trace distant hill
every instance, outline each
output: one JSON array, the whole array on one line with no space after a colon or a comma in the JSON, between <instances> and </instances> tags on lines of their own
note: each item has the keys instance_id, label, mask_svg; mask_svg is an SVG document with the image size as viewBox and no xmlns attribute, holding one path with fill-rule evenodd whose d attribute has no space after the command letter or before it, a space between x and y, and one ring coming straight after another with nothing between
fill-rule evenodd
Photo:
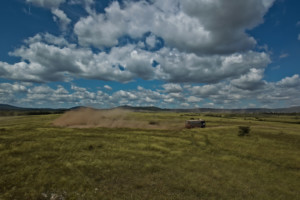
<instances>
[{"instance_id":1,"label":"distant hill","mask_svg":"<svg viewBox=\"0 0 300 200\"><path fill-rule=\"evenodd\" d=\"M64 109L60 108L56 109L50 108L30 108L18 107L6 104L0 104L0 110L9 110L24 111L42 110L45 110L43 111L47 110L51 111L60 110L67 110L69 109Z\"/></svg>"},{"instance_id":2,"label":"distant hill","mask_svg":"<svg viewBox=\"0 0 300 200\"><path fill-rule=\"evenodd\" d=\"M151 106L141 107L137 107L125 105L123 106L115 107L118 108L125 109L135 111L153 111L151 112L157 111L155 112L162 111L184 112L190 112L199 113L203 112L214 113L300 113L300 106L296 106L287 108L278 108L274 109L260 108L237 109L221 109L207 108L185 109L167 109ZM50 112L60 112L82 108L84 108L84 106L80 106L74 107L67 109L62 109L40 108L28 108L18 107L6 104L0 104L0 111L34 111L39 112L37 111Z\"/></svg>"},{"instance_id":3,"label":"distant hill","mask_svg":"<svg viewBox=\"0 0 300 200\"><path fill-rule=\"evenodd\" d=\"M300 113L300 106L293 106L295 107L283 108L273 109L275 113L276 112L289 113Z\"/></svg>"},{"instance_id":4,"label":"distant hill","mask_svg":"<svg viewBox=\"0 0 300 200\"><path fill-rule=\"evenodd\" d=\"M18 107L6 104L0 104L0 116L6 116L25 115L40 115L53 114L57 114L65 112L68 109L60 109L42 108L28 108Z\"/></svg>"},{"instance_id":5,"label":"distant hill","mask_svg":"<svg viewBox=\"0 0 300 200\"><path fill-rule=\"evenodd\" d=\"M129 106L125 105L125 106L116 107L119 108L136 111L165 111L184 112L191 112L198 113L202 112L217 113L300 113L300 106L298 106L287 108L279 108L273 109L261 108L257 108L237 109L222 109L206 108L186 109L165 109L157 107L137 107Z\"/></svg>"},{"instance_id":6,"label":"distant hill","mask_svg":"<svg viewBox=\"0 0 300 200\"><path fill-rule=\"evenodd\" d=\"M6 104L0 104L0 110L30 110L28 108L24 108L13 106Z\"/></svg>"}]
</instances>

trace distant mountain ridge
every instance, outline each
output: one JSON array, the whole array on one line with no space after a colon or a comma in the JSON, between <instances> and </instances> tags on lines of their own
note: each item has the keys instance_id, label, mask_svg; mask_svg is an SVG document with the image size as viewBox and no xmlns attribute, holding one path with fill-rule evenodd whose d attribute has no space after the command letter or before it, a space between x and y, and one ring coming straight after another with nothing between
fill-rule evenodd
<instances>
[{"instance_id":1,"label":"distant mountain ridge","mask_svg":"<svg viewBox=\"0 0 300 200\"><path fill-rule=\"evenodd\" d=\"M166 111L185 112L193 112L198 113L202 112L221 113L300 113L300 106L296 106L287 108L277 108L273 109L263 108L256 108L236 109L225 109L209 108L205 108L185 109L167 109L156 107L137 107L129 106L125 105L127 106L121 106L117 108L119 108L138 111Z\"/></svg>"},{"instance_id":2,"label":"distant mountain ridge","mask_svg":"<svg viewBox=\"0 0 300 200\"><path fill-rule=\"evenodd\" d=\"M0 111L37 111L42 110L40 111L45 111L50 110L48 111L63 110L67 110L69 109L57 108L59 109L49 108L27 108L14 106L7 104L0 104Z\"/></svg>"},{"instance_id":3,"label":"distant mountain ridge","mask_svg":"<svg viewBox=\"0 0 300 200\"><path fill-rule=\"evenodd\" d=\"M287 108L277 108L273 109L263 108L257 108L235 109L224 109L206 108L184 109L170 109L155 107L153 106L137 107L125 105L123 106L115 107L118 108L125 109L135 111L164 111L185 112L193 112L198 113L202 112L221 113L300 113L300 106L295 106ZM80 108L84 108L84 106L80 106L74 107L67 109L63 109L41 108L28 108L18 107L6 104L0 104L0 111L35 111L39 110L44 111L50 110L48 111L63 110L72 110Z\"/></svg>"},{"instance_id":4,"label":"distant mountain ridge","mask_svg":"<svg viewBox=\"0 0 300 200\"><path fill-rule=\"evenodd\" d=\"M26 108L24 108L13 106L6 104L0 104L0 110L26 110Z\"/></svg>"}]
</instances>

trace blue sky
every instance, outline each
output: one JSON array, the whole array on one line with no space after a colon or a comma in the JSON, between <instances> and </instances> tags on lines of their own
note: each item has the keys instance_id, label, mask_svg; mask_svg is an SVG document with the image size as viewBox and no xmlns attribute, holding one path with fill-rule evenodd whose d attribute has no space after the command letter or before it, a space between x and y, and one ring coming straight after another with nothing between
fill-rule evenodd
<instances>
[{"instance_id":1,"label":"blue sky","mask_svg":"<svg viewBox=\"0 0 300 200\"><path fill-rule=\"evenodd\" d=\"M141 106L156 106L164 108L195 108L199 107L222 108L241 108L264 107L272 108L298 106L300 101L300 79L299 75L300 47L300 2L296 0L234 0L230 1L220 0L188 0L184 1L174 0L123 1L71 0L12 0L0 2L0 103L29 107L50 107L55 108L79 106L92 106L98 108L108 108L122 105Z\"/></svg>"}]
</instances>

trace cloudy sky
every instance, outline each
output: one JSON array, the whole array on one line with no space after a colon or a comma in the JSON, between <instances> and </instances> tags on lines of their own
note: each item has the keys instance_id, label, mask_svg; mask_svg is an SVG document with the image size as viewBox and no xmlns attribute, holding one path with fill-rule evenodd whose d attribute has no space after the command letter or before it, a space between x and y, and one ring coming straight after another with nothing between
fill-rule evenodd
<instances>
[{"instance_id":1,"label":"cloudy sky","mask_svg":"<svg viewBox=\"0 0 300 200\"><path fill-rule=\"evenodd\" d=\"M104 108L122 105L143 106L158 106L164 108L194 108L198 107L225 108L267 107L272 108L300 105L300 27L300 0L183 0L39 0L1 0L0 5L0 103L29 107L50 107L57 108L83 105Z\"/></svg>"}]
</instances>

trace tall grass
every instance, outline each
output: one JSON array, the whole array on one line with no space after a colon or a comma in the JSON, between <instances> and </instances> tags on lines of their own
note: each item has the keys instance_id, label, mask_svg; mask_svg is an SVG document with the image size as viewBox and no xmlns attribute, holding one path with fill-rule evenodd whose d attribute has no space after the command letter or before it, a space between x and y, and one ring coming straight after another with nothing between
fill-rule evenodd
<instances>
[{"instance_id":1,"label":"tall grass","mask_svg":"<svg viewBox=\"0 0 300 200\"><path fill-rule=\"evenodd\" d=\"M164 129L96 128L88 128L84 129L56 127L52 125L53 120L61 115L5 117L0 117L0 199L140 199L299 199L300 177L300 125L296 123L287 123L289 117L261 116L266 121L259 121L254 118L242 116L231 118L199 116L207 121L207 128L201 129L183 129L186 116L175 113L132 113L129 118L149 122L154 121L164 126ZM238 137L239 126L251 126L251 133L249 137ZM290 116L292 122L299 120ZM165 127L170 126L169 131Z\"/></svg>"}]
</instances>

